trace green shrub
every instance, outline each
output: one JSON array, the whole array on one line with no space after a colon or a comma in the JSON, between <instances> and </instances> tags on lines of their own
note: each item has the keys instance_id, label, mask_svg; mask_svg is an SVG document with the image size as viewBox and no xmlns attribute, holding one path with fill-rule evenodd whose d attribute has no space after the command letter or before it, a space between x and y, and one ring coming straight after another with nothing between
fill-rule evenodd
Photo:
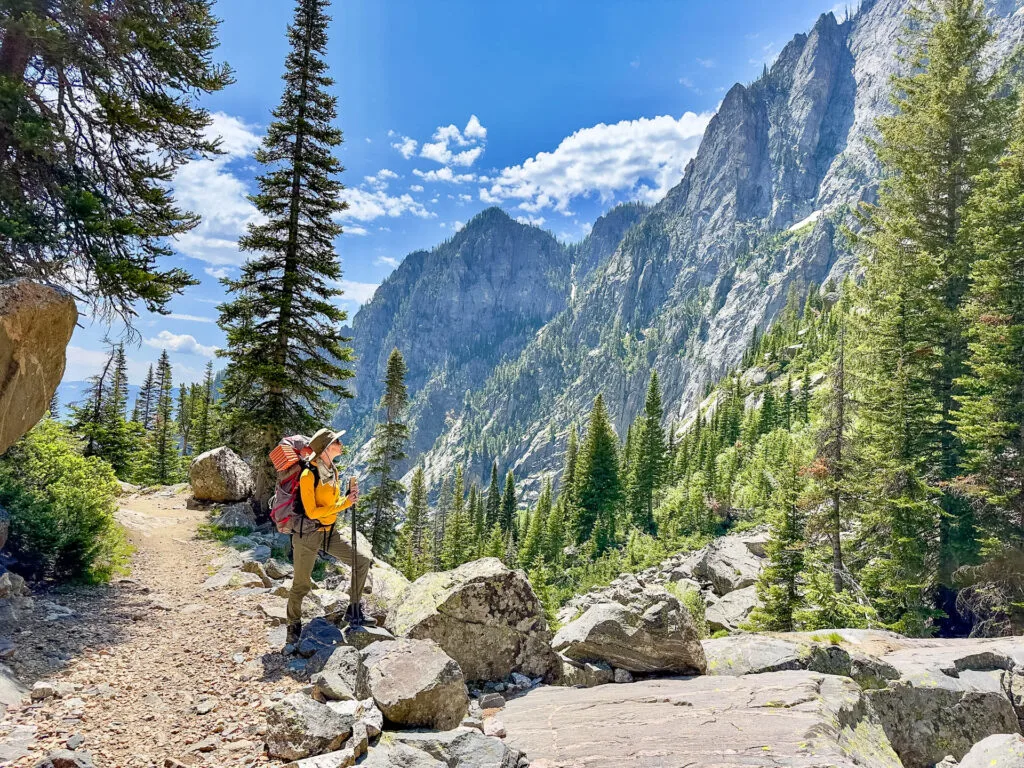
<instances>
[{"instance_id":1,"label":"green shrub","mask_svg":"<svg viewBox=\"0 0 1024 768\"><path fill-rule=\"evenodd\" d=\"M18 559L22 573L28 577L91 582L104 582L125 569L130 551L122 529L114 517L119 486L111 466L101 458L83 457L78 443L63 425L48 418L43 420L0 458L0 503L11 513L9 547Z\"/></svg>"},{"instance_id":2,"label":"green shrub","mask_svg":"<svg viewBox=\"0 0 1024 768\"><path fill-rule=\"evenodd\" d=\"M709 629L705 615L706 607L704 599L699 590L682 585L678 582L671 582L666 585L667 590L676 597L689 612L700 639L706 639L709 635Z\"/></svg>"}]
</instances>

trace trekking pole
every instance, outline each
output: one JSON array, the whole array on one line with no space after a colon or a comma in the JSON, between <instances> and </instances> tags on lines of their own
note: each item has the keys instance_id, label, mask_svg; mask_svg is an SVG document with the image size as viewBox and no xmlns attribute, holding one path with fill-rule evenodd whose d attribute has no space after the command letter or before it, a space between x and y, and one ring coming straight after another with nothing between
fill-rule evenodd
<instances>
[{"instance_id":1,"label":"trekking pole","mask_svg":"<svg viewBox=\"0 0 1024 768\"><path fill-rule=\"evenodd\" d=\"M358 605L361 599L361 595L356 594L356 573L358 552L357 547L357 503L352 503L352 549L353 555L350 570L350 599L352 615L352 623L355 623L358 612ZM352 476L349 481L349 495L358 489L357 478Z\"/></svg>"}]
</instances>

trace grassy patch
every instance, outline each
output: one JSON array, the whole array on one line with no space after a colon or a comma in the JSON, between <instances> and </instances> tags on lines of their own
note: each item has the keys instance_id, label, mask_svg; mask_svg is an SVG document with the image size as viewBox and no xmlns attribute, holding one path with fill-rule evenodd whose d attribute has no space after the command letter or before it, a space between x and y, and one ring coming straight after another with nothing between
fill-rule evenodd
<instances>
[{"instance_id":1,"label":"grassy patch","mask_svg":"<svg viewBox=\"0 0 1024 768\"><path fill-rule=\"evenodd\" d=\"M225 528L218 526L211 522L202 522L197 527L196 537L200 539L214 541L225 544L231 539L236 536L244 536L249 533L248 529L242 528Z\"/></svg>"}]
</instances>

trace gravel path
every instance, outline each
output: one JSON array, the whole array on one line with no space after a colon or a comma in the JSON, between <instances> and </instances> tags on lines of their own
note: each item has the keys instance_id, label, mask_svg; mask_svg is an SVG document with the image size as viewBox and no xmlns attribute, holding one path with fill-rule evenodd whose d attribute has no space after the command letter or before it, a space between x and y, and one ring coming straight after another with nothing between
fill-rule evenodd
<instances>
[{"instance_id":1,"label":"gravel path","mask_svg":"<svg viewBox=\"0 0 1024 768\"><path fill-rule=\"evenodd\" d=\"M26 754L8 764L29 767L52 749L74 747L91 752L98 768L188 765L205 766L252 766L273 764L263 752L264 706L269 696L297 689L301 685L283 674L283 657L268 645L267 626L256 607L259 597L228 590L203 591L202 584L212 571L208 562L222 550L217 544L195 538L196 527L207 513L185 508L185 494L131 495L122 501L119 516L136 548L130 577L104 587L81 588L37 596L33 618L0 630L14 642L14 653L5 661L28 687L40 680L74 684L61 697L10 708L0 722L0 745L31 741Z\"/></svg>"}]
</instances>

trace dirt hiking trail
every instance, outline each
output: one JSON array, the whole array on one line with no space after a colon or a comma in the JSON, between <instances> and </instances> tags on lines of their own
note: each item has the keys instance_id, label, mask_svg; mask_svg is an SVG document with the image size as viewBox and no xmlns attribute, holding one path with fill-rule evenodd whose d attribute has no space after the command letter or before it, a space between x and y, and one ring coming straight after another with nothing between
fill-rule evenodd
<instances>
[{"instance_id":1,"label":"dirt hiking trail","mask_svg":"<svg viewBox=\"0 0 1024 768\"><path fill-rule=\"evenodd\" d=\"M36 597L36 609L28 619L0 630L15 646L6 663L29 689L38 680L64 684L61 696L10 707L0 721L0 764L31 767L52 749L71 748L90 752L99 768L190 765L201 766L254 766L276 764L264 755L265 703L302 686L284 674L284 658L268 644L266 619L256 610L257 597L232 590L203 590L203 582L212 572L209 562L224 549L215 543L197 538L197 526L206 519L206 511L186 509L186 493L169 491L123 497L118 515L135 549L130 576L103 587L67 588Z\"/></svg>"}]
</instances>

